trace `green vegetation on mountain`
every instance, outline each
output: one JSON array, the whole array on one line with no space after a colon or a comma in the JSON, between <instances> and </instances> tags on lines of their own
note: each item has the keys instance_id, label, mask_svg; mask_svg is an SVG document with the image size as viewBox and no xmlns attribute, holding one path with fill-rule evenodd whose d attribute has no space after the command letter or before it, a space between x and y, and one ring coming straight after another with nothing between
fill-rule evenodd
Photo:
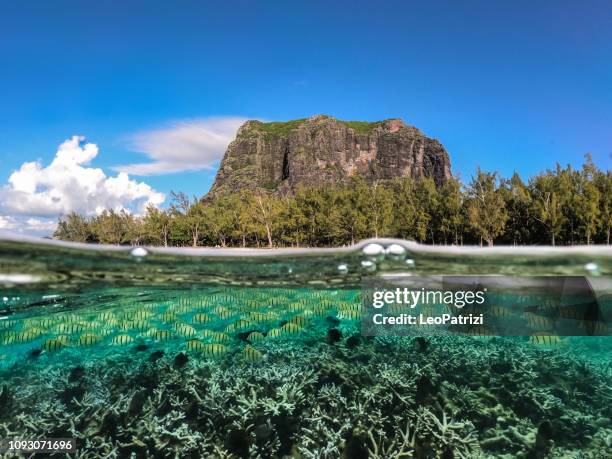
<instances>
[{"instance_id":1,"label":"green vegetation on mountain","mask_svg":"<svg viewBox=\"0 0 612 459\"><path fill-rule=\"evenodd\" d=\"M286 121L275 122L250 121L249 125L251 129L261 132L271 137L283 137L288 135L293 131L305 123L309 119L305 118ZM334 120L352 129L359 134L369 134L378 127L384 125L383 121L370 122L364 121L354 121ZM332 119L334 118L323 115L319 115L319 119Z\"/></svg>"},{"instance_id":2,"label":"green vegetation on mountain","mask_svg":"<svg viewBox=\"0 0 612 459\"><path fill-rule=\"evenodd\" d=\"M509 179L501 178L500 174L478 170L469 183L464 184L452 178L439 185L431 178L399 178L372 183L358 177L347 183L321 187L301 187L294 195L279 195L262 188L218 195L212 200L189 199L182 193L174 194L170 208L164 211L151 206L143 217L136 217L126 212L106 211L94 218L71 214L61 218L54 237L64 240L115 244L179 246L266 247L306 246L341 246L372 237L397 237L432 244L547 244L558 245L604 243L609 245L612 222L612 172L599 170L588 157L581 170L560 167L541 173L525 182L516 173Z\"/></svg>"},{"instance_id":3,"label":"green vegetation on mountain","mask_svg":"<svg viewBox=\"0 0 612 459\"><path fill-rule=\"evenodd\" d=\"M355 121L348 121L338 120L343 124L354 130L357 134L370 134L375 129L380 126L384 126L384 122L380 121L375 122Z\"/></svg>"},{"instance_id":4,"label":"green vegetation on mountain","mask_svg":"<svg viewBox=\"0 0 612 459\"><path fill-rule=\"evenodd\" d=\"M278 137L287 136L291 132L296 129L306 121L306 119L297 119L293 120L284 122L271 122L251 121L250 124L251 129L257 131L261 132L270 137Z\"/></svg>"}]
</instances>

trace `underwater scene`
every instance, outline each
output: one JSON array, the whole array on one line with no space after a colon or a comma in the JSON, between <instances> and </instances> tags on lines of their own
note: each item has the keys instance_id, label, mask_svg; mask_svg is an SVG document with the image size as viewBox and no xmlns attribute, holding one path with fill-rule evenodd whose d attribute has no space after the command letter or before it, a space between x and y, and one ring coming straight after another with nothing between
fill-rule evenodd
<instances>
[{"instance_id":1,"label":"underwater scene","mask_svg":"<svg viewBox=\"0 0 612 459\"><path fill-rule=\"evenodd\" d=\"M340 249L255 250L118 248L10 238L0 239L0 440L74 439L74 452L54 452L54 457L109 458L481 458L606 458L612 454L612 354L609 333L612 316L612 250L605 248L548 249L524 248L478 249L432 248L405 241L378 240ZM483 326L468 327L466 333L434 336L425 329L408 336L366 336L362 333L363 283L376 278L449 275L584 276L592 287L598 307L596 321L573 310L554 308L519 292L487 306L493 317L515 316L530 333L523 336L501 336ZM582 336L569 336L556 325L565 320L578 321ZM4 457L33 457L33 453L4 451Z\"/></svg>"}]
</instances>

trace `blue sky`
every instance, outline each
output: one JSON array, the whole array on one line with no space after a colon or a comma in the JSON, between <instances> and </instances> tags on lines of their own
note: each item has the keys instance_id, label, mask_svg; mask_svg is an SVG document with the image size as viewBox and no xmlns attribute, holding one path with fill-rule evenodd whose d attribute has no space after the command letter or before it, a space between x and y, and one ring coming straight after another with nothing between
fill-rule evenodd
<instances>
[{"instance_id":1,"label":"blue sky","mask_svg":"<svg viewBox=\"0 0 612 459\"><path fill-rule=\"evenodd\" d=\"M77 134L98 146L98 155L70 170L84 176L83 168L102 168L105 175L96 182L110 190L118 169L130 172L127 188L145 184L152 190L131 191L116 199L142 201L156 192L179 190L201 196L213 181L220 146L209 138L221 126L224 140L234 124L245 118L283 120L323 113L350 120L375 120L398 116L444 143L451 156L453 173L467 180L477 166L509 176L515 169L526 177L558 163L580 165L586 152L591 152L599 167L609 169L612 162L612 18L612 5L606 1L570 2L550 1L380 2L257 2L53 1L15 2L0 0L0 186L5 188L3 209L0 205L0 224L15 229L26 219L53 220L55 209L34 212L5 202L25 194L32 175L21 174L21 185L9 184L9 177L27 161L40 161L34 193L48 185L44 178L60 169L48 169L61 143ZM200 164L191 151L188 158L166 157L179 129L179 146L188 143L192 134L204 149ZM156 162L153 175L136 175L147 168L120 166ZM188 171L167 173L173 161ZM94 203L78 210L94 211ZM105 203L105 195L93 202ZM59 180L70 190L63 175Z\"/></svg>"}]
</instances>

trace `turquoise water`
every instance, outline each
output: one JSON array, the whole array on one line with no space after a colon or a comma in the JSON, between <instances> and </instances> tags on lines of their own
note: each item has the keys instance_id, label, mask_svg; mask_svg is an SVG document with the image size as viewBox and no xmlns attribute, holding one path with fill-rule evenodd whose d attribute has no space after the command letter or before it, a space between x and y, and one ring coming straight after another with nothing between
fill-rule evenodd
<instances>
[{"instance_id":1,"label":"turquoise water","mask_svg":"<svg viewBox=\"0 0 612 459\"><path fill-rule=\"evenodd\" d=\"M608 457L612 446L612 359L610 336L558 336L548 329L545 341L528 336L513 337L477 332L453 336L428 336L427 330L408 336L362 336L360 323L364 282L399 275L424 282L436 275L587 276L601 309L597 327L585 329L584 334L607 335L611 308L612 250L599 248L554 250L523 248L491 250L422 247L405 241L374 241L387 251L372 250L372 241L350 248L327 250L176 250L91 247L7 238L0 241L0 439L76 438L78 457L293 457L298 458L477 457ZM495 305L522 317L530 306L527 292L518 291ZM534 337L543 331L532 328Z\"/></svg>"}]
</instances>

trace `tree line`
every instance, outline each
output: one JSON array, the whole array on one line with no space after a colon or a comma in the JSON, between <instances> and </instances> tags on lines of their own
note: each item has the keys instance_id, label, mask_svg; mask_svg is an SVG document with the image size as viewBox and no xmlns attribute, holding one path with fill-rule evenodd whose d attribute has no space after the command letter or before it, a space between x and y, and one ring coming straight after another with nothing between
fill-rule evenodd
<instances>
[{"instance_id":1,"label":"tree line","mask_svg":"<svg viewBox=\"0 0 612 459\"><path fill-rule=\"evenodd\" d=\"M466 186L454 178L437 187L431 178L403 178L371 184L357 178L346 184L316 188L302 188L292 196L280 196L264 190L246 190L205 201L195 198L191 201L184 193L172 193L172 202L168 209L160 209L150 206L144 215L137 217L126 211L107 210L96 216L90 217L73 213L60 218L53 237L63 240L82 242L135 245L249 247L285 247L342 246L372 237L388 237L408 239L430 244L484 244L527 245L610 244L612 201L612 172L599 170L588 155L581 169L557 166L525 181L516 173L509 178L503 178L497 173L478 170Z\"/></svg>"}]
</instances>

